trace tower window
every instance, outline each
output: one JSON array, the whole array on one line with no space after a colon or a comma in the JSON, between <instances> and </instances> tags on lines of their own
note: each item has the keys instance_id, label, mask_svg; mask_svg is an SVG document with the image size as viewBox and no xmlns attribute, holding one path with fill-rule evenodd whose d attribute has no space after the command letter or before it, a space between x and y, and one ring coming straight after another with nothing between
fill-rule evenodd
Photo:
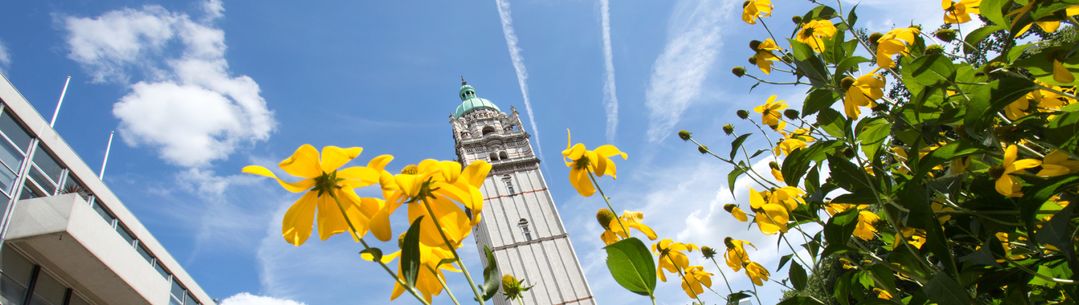
<instances>
[{"instance_id":1,"label":"tower window","mask_svg":"<svg viewBox=\"0 0 1079 305\"><path fill-rule=\"evenodd\" d=\"M494 133L495 131L494 127L488 126L486 126L482 128L482 135L486 136L487 135L491 133Z\"/></svg>"},{"instance_id":2,"label":"tower window","mask_svg":"<svg viewBox=\"0 0 1079 305\"><path fill-rule=\"evenodd\" d=\"M494 153L492 153L494 152L490 153L489 158L491 161L496 161L498 160L498 156Z\"/></svg>"},{"instance_id":3,"label":"tower window","mask_svg":"<svg viewBox=\"0 0 1079 305\"><path fill-rule=\"evenodd\" d=\"M520 227L525 238L527 241L531 241L532 239L528 225L528 221L523 218L522 217L518 223L519 229Z\"/></svg>"},{"instance_id":4,"label":"tower window","mask_svg":"<svg viewBox=\"0 0 1079 305\"><path fill-rule=\"evenodd\" d=\"M503 160L508 159L508 155L507 152L503 151L499 153L499 158Z\"/></svg>"},{"instance_id":5,"label":"tower window","mask_svg":"<svg viewBox=\"0 0 1079 305\"><path fill-rule=\"evenodd\" d=\"M514 186L512 182L512 179L510 175L503 175L502 178L503 183L505 184L506 188L511 195L516 193Z\"/></svg>"}]
</instances>

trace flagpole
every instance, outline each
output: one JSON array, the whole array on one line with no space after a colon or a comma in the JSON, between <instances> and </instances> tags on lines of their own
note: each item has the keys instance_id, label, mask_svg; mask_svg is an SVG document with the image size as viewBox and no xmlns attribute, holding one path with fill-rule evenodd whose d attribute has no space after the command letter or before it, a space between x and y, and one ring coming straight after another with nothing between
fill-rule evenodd
<instances>
[{"instance_id":1,"label":"flagpole","mask_svg":"<svg viewBox=\"0 0 1079 305\"><path fill-rule=\"evenodd\" d=\"M99 179L103 180L103 176L105 172L106 167L110 152L114 134L114 131L110 131L110 135L108 141L105 154L102 163L99 174Z\"/></svg>"},{"instance_id":2,"label":"flagpole","mask_svg":"<svg viewBox=\"0 0 1079 305\"><path fill-rule=\"evenodd\" d=\"M52 118L50 122L50 127L53 127L56 121L61 107L68 89L69 83L71 79L71 75L67 76L67 77L53 114Z\"/></svg>"}]
</instances>

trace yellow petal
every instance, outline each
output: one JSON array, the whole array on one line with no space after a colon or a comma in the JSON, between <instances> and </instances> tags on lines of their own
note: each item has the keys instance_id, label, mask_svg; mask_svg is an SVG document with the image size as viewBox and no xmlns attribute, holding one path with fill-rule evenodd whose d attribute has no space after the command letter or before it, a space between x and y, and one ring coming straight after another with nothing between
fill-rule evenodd
<instances>
[{"instance_id":1,"label":"yellow petal","mask_svg":"<svg viewBox=\"0 0 1079 305\"><path fill-rule=\"evenodd\" d=\"M628 223L627 226L636 229L642 233L648 238L651 240L656 240L657 236L654 230L651 228L643 224L634 222L632 223Z\"/></svg>"},{"instance_id":2,"label":"yellow petal","mask_svg":"<svg viewBox=\"0 0 1079 305\"><path fill-rule=\"evenodd\" d=\"M1012 167L1013 167L1015 171L1022 170L1039 166L1041 163L1041 161L1033 159L1021 159L1023 160L1018 160L1012 163Z\"/></svg>"},{"instance_id":3,"label":"yellow petal","mask_svg":"<svg viewBox=\"0 0 1079 305\"><path fill-rule=\"evenodd\" d=\"M303 144L288 158L279 163L279 167L289 174L294 176L306 178L315 178L323 174L319 159L319 152L312 146L308 144Z\"/></svg>"},{"instance_id":4,"label":"yellow petal","mask_svg":"<svg viewBox=\"0 0 1079 305\"><path fill-rule=\"evenodd\" d=\"M348 230L348 227L342 214L333 199L329 195L318 196L318 215L317 219L318 231L320 239L325 240L331 236Z\"/></svg>"},{"instance_id":5,"label":"yellow petal","mask_svg":"<svg viewBox=\"0 0 1079 305\"><path fill-rule=\"evenodd\" d=\"M614 145L606 144L607 145L602 145L598 147L594 150L597 155L604 157L611 157L616 155L620 156L624 160L628 158L627 154L621 151Z\"/></svg>"},{"instance_id":6,"label":"yellow petal","mask_svg":"<svg viewBox=\"0 0 1079 305\"><path fill-rule=\"evenodd\" d=\"M305 191L313 187L315 183L313 179L306 179L295 182L288 182L279 178L267 168L255 165L250 165L244 167L241 171L245 173L267 177L275 179L283 188L290 192L296 193Z\"/></svg>"},{"instance_id":7,"label":"yellow petal","mask_svg":"<svg viewBox=\"0 0 1079 305\"><path fill-rule=\"evenodd\" d=\"M461 178L465 180L470 185L476 187L480 187L488 175L492 167L490 163L480 160L478 160L471 163L462 171Z\"/></svg>"},{"instance_id":8,"label":"yellow petal","mask_svg":"<svg viewBox=\"0 0 1079 305\"><path fill-rule=\"evenodd\" d=\"M462 168L461 164L456 161L451 161L446 160L438 162L442 169L442 173L446 181L451 182L456 181L461 174Z\"/></svg>"},{"instance_id":9,"label":"yellow petal","mask_svg":"<svg viewBox=\"0 0 1079 305\"><path fill-rule=\"evenodd\" d=\"M586 170L583 170L574 168L570 170L570 181L579 194L585 197L590 197L595 193L595 189L590 179Z\"/></svg>"},{"instance_id":10,"label":"yellow petal","mask_svg":"<svg viewBox=\"0 0 1079 305\"><path fill-rule=\"evenodd\" d=\"M394 159L394 156L387 154L377 156L369 161L367 167L371 168L377 171L383 171L388 164Z\"/></svg>"},{"instance_id":11,"label":"yellow petal","mask_svg":"<svg viewBox=\"0 0 1079 305\"><path fill-rule=\"evenodd\" d=\"M347 163L358 156L362 153L362 148L360 147L343 148L335 146L326 146L322 148L321 167L322 171L328 173L333 171Z\"/></svg>"},{"instance_id":12,"label":"yellow petal","mask_svg":"<svg viewBox=\"0 0 1079 305\"><path fill-rule=\"evenodd\" d=\"M1021 187L1018 183L1014 178L1007 174L1003 174L1000 178L998 178L995 184L995 188L998 193L1007 197L1018 197L1022 196L1020 191Z\"/></svg>"},{"instance_id":13,"label":"yellow petal","mask_svg":"<svg viewBox=\"0 0 1079 305\"><path fill-rule=\"evenodd\" d=\"M337 171L337 178L344 179L340 184L344 187L351 188L356 188L371 185L379 182L380 177L380 173L373 169L367 167L354 166Z\"/></svg>"},{"instance_id":14,"label":"yellow petal","mask_svg":"<svg viewBox=\"0 0 1079 305\"><path fill-rule=\"evenodd\" d=\"M1053 59L1053 77L1055 81L1065 84L1072 84L1075 80L1074 75L1058 60Z\"/></svg>"},{"instance_id":15,"label":"yellow petal","mask_svg":"<svg viewBox=\"0 0 1079 305\"><path fill-rule=\"evenodd\" d=\"M317 192L308 192L303 196L288 209L282 220L282 233L285 240L289 243L295 246L299 246L303 244L310 235L313 227L314 216L318 198Z\"/></svg>"},{"instance_id":16,"label":"yellow petal","mask_svg":"<svg viewBox=\"0 0 1079 305\"><path fill-rule=\"evenodd\" d=\"M385 254L382 256L380 261L385 264L388 264L401 255L401 251L395 251L389 254ZM363 252L361 254L361 258L367 261L374 261L374 256L369 253Z\"/></svg>"}]
</instances>

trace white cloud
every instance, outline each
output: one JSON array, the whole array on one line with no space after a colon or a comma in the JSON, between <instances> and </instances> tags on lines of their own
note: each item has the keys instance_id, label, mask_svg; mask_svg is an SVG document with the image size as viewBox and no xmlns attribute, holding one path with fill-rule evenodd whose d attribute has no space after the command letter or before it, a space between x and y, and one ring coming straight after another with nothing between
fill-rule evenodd
<instances>
[{"instance_id":1,"label":"white cloud","mask_svg":"<svg viewBox=\"0 0 1079 305\"><path fill-rule=\"evenodd\" d=\"M606 136L608 142L614 142L618 124L618 110L619 104L617 94L615 78L615 68L614 68L610 34L611 28L610 23L609 0L600 0L601 27L602 33L603 49L605 70L604 91L604 102L607 119Z\"/></svg>"},{"instance_id":2,"label":"white cloud","mask_svg":"<svg viewBox=\"0 0 1079 305\"><path fill-rule=\"evenodd\" d=\"M229 297L223 300L218 304L223 305L304 305L305 303L298 302L293 300L283 299L265 296L254 295L247 292L242 292Z\"/></svg>"},{"instance_id":3,"label":"white cloud","mask_svg":"<svg viewBox=\"0 0 1079 305\"><path fill-rule=\"evenodd\" d=\"M0 73L5 73L7 68L11 65L11 57L8 50L3 42L4 41L0 41Z\"/></svg>"},{"instance_id":4,"label":"white cloud","mask_svg":"<svg viewBox=\"0 0 1079 305\"><path fill-rule=\"evenodd\" d=\"M226 46L224 32L211 23L224 12L220 1L212 0L204 3L205 20L197 23L188 14L171 12L159 6L111 11L97 17L68 17L63 20L68 32L69 58L79 63L92 77L94 82L114 82L126 84L133 78L140 79L130 86L130 92L114 105L113 113L120 121L120 132L125 142L131 146L146 145L157 149L161 158L171 163L186 167L202 167L213 161L227 158L239 145L268 139L275 125L273 114L267 107L257 83L246 75L234 76L225 57Z\"/></svg>"},{"instance_id":5,"label":"white cloud","mask_svg":"<svg viewBox=\"0 0 1079 305\"><path fill-rule=\"evenodd\" d=\"M653 143L664 139L672 133L672 129L679 121L682 115L701 94L704 82L717 58L718 50L722 46L720 21L730 14L733 1L680 1L669 21L668 38L666 45L654 64L645 98L645 103L649 111L648 139Z\"/></svg>"},{"instance_id":6,"label":"white cloud","mask_svg":"<svg viewBox=\"0 0 1079 305\"><path fill-rule=\"evenodd\" d=\"M539 155L543 155L543 151L540 142L540 137L530 100L527 83L528 77L528 73L525 66L521 50L518 46L518 38L514 30L510 7L508 0L496 0L500 21L511 59L517 78L523 101L532 131L532 136L536 138L533 142L536 146Z\"/></svg>"}]
</instances>

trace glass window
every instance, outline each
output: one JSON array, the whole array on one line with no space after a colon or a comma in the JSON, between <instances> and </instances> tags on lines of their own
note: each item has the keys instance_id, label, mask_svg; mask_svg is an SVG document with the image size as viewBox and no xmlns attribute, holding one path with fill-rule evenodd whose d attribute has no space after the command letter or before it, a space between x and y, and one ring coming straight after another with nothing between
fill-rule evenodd
<instances>
[{"instance_id":1,"label":"glass window","mask_svg":"<svg viewBox=\"0 0 1079 305\"><path fill-rule=\"evenodd\" d=\"M171 293L173 297L182 300L183 296L185 293L185 289L179 284L177 280L173 276L172 282Z\"/></svg>"},{"instance_id":2,"label":"glass window","mask_svg":"<svg viewBox=\"0 0 1079 305\"><path fill-rule=\"evenodd\" d=\"M48 180L35 165L29 172L29 176L28 176L45 195L51 195L55 193L56 189L55 183ZM31 184L28 180L27 185Z\"/></svg>"},{"instance_id":3,"label":"glass window","mask_svg":"<svg viewBox=\"0 0 1079 305\"><path fill-rule=\"evenodd\" d=\"M20 200L40 197L44 195L33 183L28 180L24 185L23 189L20 195Z\"/></svg>"},{"instance_id":4,"label":"glass window","mask_svg":"<svg viewBox=\"0 0 1079 305\"><path fill-rule=\"evenodd\" d=\"M186 295L186 298L185 305L197 305L199 304L190 292L189 291Z\"/></svg>"},{"instance_id":5,"label":"glass window","mask_svg":"<svg viewBox=\"0 0 1079 305\"><path fill-rule=\"evenodd\" d=\"M57 184L62 176L63 168L47 151L44 147L39 145L39 147L36 151L33 158L34 163L49 179L53 184Z\"/></svg>"},{"instance_id":6,"label":"glass window","mask_svg":"<svg viewBox=\"0 0 1079 305\"><path fill-rule=\"evenodd\" d=\"M169 305L183 305L183 303L175 298L176 297L171 297L170 300Z\"/></svg>"},{"instance_id":7,"label":"glass window","mask_svg":"<svg viewBox=\"0 0 1079 305\"><path fill-rule=\"evenodd\" d=\"M21 125L15 121L9 110L5 109L2 116L0 116L0 131L12 142L16 145L20 151L25 151L29 146L31 137Z\"/></svg>"},{"instance_id":8,"label":"glass window","mask_svg":"<svg viewBox=\"0 0 1079 305\"><path fill-rule=\"evenodd\" d=\"M68 304L69 305L91 305L90 303L81 297L75 294L72 294L72 296Z\"/></svg>"},{"instance_id":9,"label":"glass window","mask_svg":"<svg viewBox=\"0 0 1079 305\"><path fill-rule=\"evenodd\" d=\"M0 271L0 303L5 304L21 304L26 294L26 288L32 276L33 270L33 264L27 260L21 255L15 252L9 247L3 247L0 262L2 271Z\"/></svg>"},{"instance_id":10,"label":"glass window","mask_svg":"<svg viewBox=\"0 0 1079 305\"><path fill-rule=\"evenodd\" d=\"M0 187L4 193L10 193L15 182L16 176L14 172L9 170L6 168L0 168Z\"/></svg>"},{"instance_id":11,"label":"glass window","mask_svg":"<svg viewBox=\"0 0 1079 305\"><path fill-rule=\"evenodd\" d=\"M41 270L38 275L33 291L33 295L30 304L33 305L63 305L65 295L67 288L47 273Z\"/></svg>"},{"instance_id":12,"label":"glass window","mask_svg":"<svg viewBox=\"0 0 1079 305\"><path fill-rule=\"evenodd\" d=\"M86 187L81 183L72 175L69 174L65 180L61 192L65 194L70 193L76 193L80 195L83 199L89 201L89 197L90 195Z\"/></svg>"},{"instance_id":13,"label":"glass window","mask_svg":"<svg viewBox=\"0 0 1079 305\"><path fill-rule=\"evenodd\" d=\"M104 208L100 203L95 200L93 204L93 208L111 227L116 219L111 215L111 213Z\"/></svg>"},{"instance_id":14,"label":"glass window","mask_svg":"<svg viewBox=\"0 0 1079 305\"><path fill-rule=\"evenodd\" d=\"M165 278L167 279L169 278L169 274L167 270L164 267L159 260L155 260L154 268Z\"/></svg>"},{"instance_id":15,"label":"glass window","mask_svg":"<svg viewBox=\"0 0 1079 305\"><path fill-rule=\"evenodd\" d=\"M132 233L131 233L125 228L121 225L119 223L116 227L116 230L123 239L130 245L134 245L135 238Z\"/></svg>"},{"instance_id":16,"label":"glass window","mask_svg":"<svg viewBox=\"0 0 1079 305\"><path fill-rule=\"evenodd\" d=\"M0 137L0 159L4 168L13 172L17 171L25 155L17 149L10 143Z\"/></svg>"},{"instance_id":17,"label":"glass window","mask_svg":"<svg viewBox=\"0 0 1079 305\"><path fill-rule=\"evenodd\" d=\"M154 259L151 253L142 245L140 240L138 247L137 248L138 253L148 262L152 264L154 260Z\"/></svg>"}]
</instances>

